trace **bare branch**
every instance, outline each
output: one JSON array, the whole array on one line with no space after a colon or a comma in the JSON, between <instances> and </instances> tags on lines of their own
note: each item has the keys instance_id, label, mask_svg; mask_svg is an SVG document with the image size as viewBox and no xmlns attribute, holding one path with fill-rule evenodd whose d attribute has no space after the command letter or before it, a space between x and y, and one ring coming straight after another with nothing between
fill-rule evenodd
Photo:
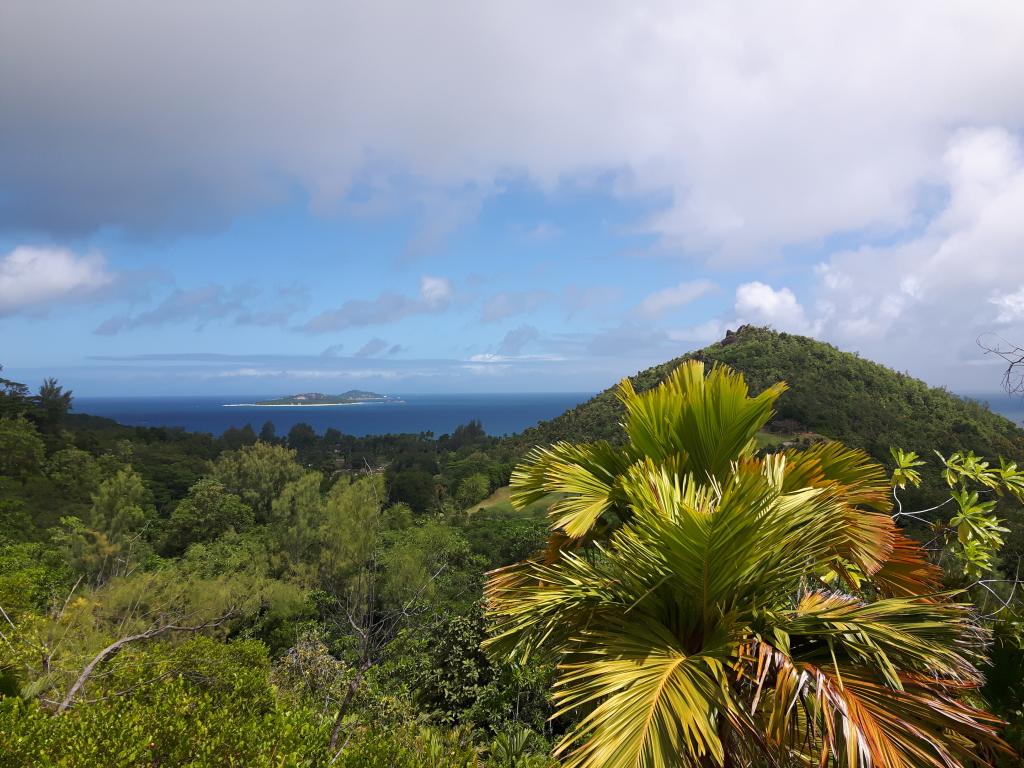
<instances>
[{"instance_id":1,"label":"bare branch","mask_svg":"<svg viewBox=\"0 0 1024 768\"><path fill-rule=\"evenodd\" d=\"M1003 387L1009 395L1024 395L1024 347L1015 344L998 335L989 333L978 337L977 342L986 355L994 355L1005 361L1007 365L1003 377Z\"/></svg>"},{"instance_id":2,"label":"bare branch","mask_svg":"<svg viewBox=\"0 0 1024 768\"><path fill-rule=\"evenodd\" d=\"M164 624L134 635L123 637L112 643L96 654L83 670L57 708L57 715L61 714L71 706L75 697L97 666L117 654L127 645L134 642L151 639L167 633L178 632L196 632L219 625L234 615L234 608L230 608L227 613L216 619L198 625L186 626L171 624Z\"/></svg>"}]
</instances>

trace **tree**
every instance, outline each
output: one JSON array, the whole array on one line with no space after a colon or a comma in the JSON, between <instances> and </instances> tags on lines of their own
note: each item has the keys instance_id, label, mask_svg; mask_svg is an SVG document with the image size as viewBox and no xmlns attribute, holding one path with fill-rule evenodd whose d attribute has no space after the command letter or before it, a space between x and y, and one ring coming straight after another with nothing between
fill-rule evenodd
<instances>
[{"instance_id":1,"label":"tree","mask_svg":"<svg viewBox=\"0 0 1024 768\"><path fill-rule=\"evenodd\" d=\"M241 428L232 427L224 431L219 440L226 450L237 450L245 446L254 444L257 440L257 436L250 424L247 424Z\"/></svg>"},{"instance_id":2,"label":"tree","mask_svg":"<svg viewBox=\"0 0 1024 768\"><path fill-rule=\"evenodd\" d=\"M5 476L24 479L39 472L45 457L45 446L34 425L22 416L10 418L0 418L0 476Z\"/></svg>"},{"instance_id":3,"label":"tree","mask_svg":"<svg viewBox=\"0 0 1024 768\"><path fill-rule=\"evenodd\" d=\"M62 423L67 413L72 408L72 390L65 391L55 378L46 378L40 387L36 399L40 414L40 420L47 433L55 434Z\"/></svg>"},{"instance_id":4,"label":"tree","mask_svg":"<svg viewBox=\"0 0 1024 768\"><path fill-rule=\"evenodd\" d=\"M487 476L479 473L475 473L462 480L458 487L456 494L456 501L461 509L466 509L483 500L490 494L490 482Z\"/></svg>"},{"instance_id":5,"label":"tree","mask_svg":"<svg viewBox=\"0 0 1024 768\"><path fill-rule=\"evenodd\" d=\"M54 542L66 549L69 562L81 575L93 577L99 585L114 576L130 573L138 562L148 553L148 545L143 536L144 530L153 517L152 500L143 480L130 466L126 466L102 482L93 496L87 523L74 516L61 517L64 528L54 533Z\"/></svg>"},{"instance_id":6,"label":"tree","mask_svg":"<svg viewBox=\"0 0 1024 768\"><path fill-rule=\"evenodd\" d=\"M320 492L321 478L320 473L310 472L285 485L278 497L273 500L271 520L274 543L278 546L279 565L283 571L292 576L311 582L315 579L317 563L319 559L320 531L324 518L324 503Z\"/></svg>"},{"instance_id":7,"label":"tree","mask_svg":"<svg viewBox=\"0 0 1024 768\"><path fill-rule=\"evenodd\" d=\"M25 413L29 408L31 404L29 389L25 384L5 378L0 377L0 418L16 417ZM4 367L0 365L0 372Z\"/></svg>"},{"instance_id":8,"label":"tree","mask_svg":"<svg viewBox=\"0 0 1024 768\"><path fill-rule=\"evenodd\" d=\"M348 740L341 739L347 718L369 672L383 660L387 646L403 628L411 626L430 607L423 598L431 593L438 578L450 562L469 555L465 542L446 541L435 531L421 537L410 536L409 529L400 531L401 544L388 553L383 546L385 538L396 532L388 526L396 522L404 528L408 518L399 510L385 509L383 476L372 472L355 480L343 476L333 486L324 504L320 556L320 583L328 597L321 606L326 618L347 639L344 663L351 672L337 707L330 738L330 748L340 754Z\"/></svg>"},{"instance_id":9,"label":"tree","mask_svg":"<svg viewBox=\"0 0 1024 768\"><path fill-rule=\"evenodd\" d=\"M266 443L273 443L277 442L276 427L272 421L268 420L262 426L258 436L259 440Z\"/></svg>"},{"instance_id":10,"label":"tree","mask_svg":"<svg viewBox=\"0 0 1024 768\"><path fill-rule=\"evenodd\" d=\"M96 491L102 479L102 467L95 457L88 452L78 448L70 447L58 451L51 456L47 462L46 473L64 495L65 499L74 500L89 499Z\"/></svg>"},{"instance_id":11,"label":"tree","mask_svg":"<svg viewBox=\"0 0 1024 768\"><path fill-rule=\"evenodd\" d=\"M164 550L171 555L181 554L193 543L211 541L230 530L241 532L252 526L254 521L252 509L235 494L229 493L221 482L205 477L193 485L172 513L169 523Z\"/></svg>"},{"instance_id":12,"label":"tree","mask_svg":"<svg viewBox=\"0 0 1024 768\"><path fill-rule=\"evenodd\" d=\"M317 433L311 425L301 422L296 424L289 430L287 438L288 446L291 448L301 452L314 446L317 441Z\"/></svg>"},{"instance_id":13,"label":"tree","mask_svg":"<svg viewBox=\"0 0 1024 768\"><path fill-rule=\"evenodd\" d=\"M252 508L257 522L264 523L270 519L273 501L286 484L303 476L304 470L296 461L296 452L281 446L258 442L235 451L227 452L218 457L211 470L211 477L221 483L228 492L236 494Z\"/></svg>"},{"instance_id":14,"label":"tree","mask_svg":"<svg viewBox=\"0 0 1024 768\"><path fill-rule=\"evenodd\" d=\"M969 606L940 593L940 570L928 563L922 548L899 531L889 514L889 477L865 454L832 442L762 457L756 454L755 435L770 417L782 384L750 398L743 376L718 366L705 377L704 364L691 361L678 368L661 386L639 396L625 380L617 393L625 408L626 446L560 444L533 452L513 476L513 499L519 506L552 493L565 494L551 506L552 531L546 556L501 569L490 576L486 594L494 633L487 643L489 652L517 659L542 651L561 661L554 697L561 713L578 713L581 717L556 750L573 766L729 766L815 762L855 768L866 765L951 767L973 765L1007 746L997 737L998 719L967 702L984 680L977 668L986 634Z\"/></svg>"},{"instance_id":15,"label":"tree","mask_svg":"<svg viewBox=\"0 0 1024 768\"><path fill-rule=\"evenodd\" d=\"M390 496L395 501L406 503L414 510L421 513L433 508L437 502L437 492L435 480L433 475L421 469L396 469L392 467L388 471L388 476Z\"/></svg>"}]
</instances>

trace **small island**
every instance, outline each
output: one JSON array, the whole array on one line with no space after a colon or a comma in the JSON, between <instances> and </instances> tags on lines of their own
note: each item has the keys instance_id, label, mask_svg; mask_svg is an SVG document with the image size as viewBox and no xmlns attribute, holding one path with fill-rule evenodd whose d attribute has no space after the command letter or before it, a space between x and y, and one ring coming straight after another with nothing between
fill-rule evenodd
<instances>
[{"instance_id":1,"label":"small island","mask_svg":"<svg viewBox=\"0 0 1024 768\"><path fill-rule=\"evenodd\" d=\"M363 390L350 390L340 394L326 394L314 392L297 394L274 399L260 401L253 403L231 405L246 405L266 407L283 406L329 406L350 405L375 402L401 402L389 396Z\"/></svg>"}]
</instances>

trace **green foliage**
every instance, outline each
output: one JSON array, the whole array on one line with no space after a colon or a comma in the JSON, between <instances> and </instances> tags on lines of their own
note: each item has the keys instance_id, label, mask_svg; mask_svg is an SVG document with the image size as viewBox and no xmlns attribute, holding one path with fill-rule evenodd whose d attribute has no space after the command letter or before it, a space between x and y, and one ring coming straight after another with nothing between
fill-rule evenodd
<instances>
[{"instance_id":1,"label":"green foliage","mask_svg":"<svg viewBox=\"0 0 1024 768\"><path fill-rule=\"evenodd\" d=\"M45 446L34 425L21 415L16 417L0 418L0 476L7 476L13 478L24 479L33 474L39 473L45 458Z\"/></svg>"},{"instance_id":2,"label":"green foliage","mask_svg":"<svg viewBox=\"0 0 1024 768\"><path fill-rule=\"evenodd\" d=\"M40 386L36 400L38 419L44 432L55 435L62 425L66 416L72 405L72 392L61 387L55 378L46 378Z\"/></svg>"},{"instance_id":3,"label":"green foliage","mask_svg":"<svg viewBox=\"0 0 1024 768\"><path fill-rule=\"evenodd\" d=\"M455 499L461 509L466 509L488 497L491 491L490 479L482 473L476 473L464 478L459 484Z\"/></svg>"},{"instance_id":4,"label":"green foliage","mask_svg":"<svg viewBox=\"0 0 1024 768\"><path fill-rule=\"evenodd\" d=\"M61 552L41 543L19 543L0 547L0 606L15 621L24 615L36 611L43 611L52 603L56 596L66 590L70 581L70 570Z\"/></svg>"},{"instance_id":5,"label":"green foliage","mask_svg":"<svg viewBox=\"0 0 1024 768\"><path fill-rule=\"evenodd\" d=\"M222 484L215 480L207 478L199 481L189 489L188 495L177 505L168 523L164 548L166 554L179 555L194 543L211 541L228 531L242 532L253 526L254 518L251 508L236 495L228 492Z\"/></svg>"},{"instance_id":6,"label":"green foliage","mask_svg":"<svg viewBox=\"0 0 1024 768\"><path fill-rule=\"evenodd\" d=\"M419 603L429 604L434 610L448 610L468 606L477 600L481 586L485 560L473 553L468 543L459 530L438 520L428 520L421 524L390 534L387 548L381 554L379 560L384 572L380 595L385 607L399 609Z\"/></svg>"},{"instance_id":7,"label":"green foliage","mask_svg":"<svg viewBox=\"0 0 1024 768\"><path fill-rule=\"evenodd\" d=\"M273 501L270 522L270 530L277 549L280 571L301 580L312 582L315 578L315 569L320 543L320 531L323 519L323 500L320 492L321 478L318 473L306 473L295 480L288 482Z\"/></svg>"},{"instance_id":8,"label":"green foliage","mask_svg":"<svg viewBox=\"0 0 1024 768\"><path fill-rule=\"evenodd\" d=\"M31 404L29 389L25 384L8 379L0 376L0 419L16 417L22 415L30 408ZM0 372L4 367L0 365Z\"/></svg>"},{"instance_id":9,"label":"green foliage","mask_svg":"<svg viewBox=\"0 0 1024 768\"><path fill-rule=\"evenodd\" d=\"M130 570L150 553L149 542L143 538L144 530L153 520L149 494L141 477L128 466L101 483L93 497L88 514L88 525L74 515L61 518L62 528L54 533L53 541L66 550L69 564L81 575L100 580Z\"/></svg>"},{"instance_id":10,"label":"green foliage","mask_svg":"<svg viewBox=\"0 0 1024 768\"><path fill-rule=\"evenodd\" d=\"M1024 502L1024 476L1015 463L1002 461L997 468L972 451L953 453L947 458L936 452L940 462L942 478L950 490L950 498L927 512L933 512L951 501L956 503L956 511L948 521L939 521L932 524L936 540L945 540L946 550L957 562L963 575L978 580L998 567L997 556L1004 544L1003 534L1010 531L996 514L999 497L1010 497ZM893 448L891 453L896 463L892 477L893 488L918 487L924 480L916 468L926 466L915 453ZM928 522L921 514L905 509L897 494L896 500L900 507L895 518L905 516L917 522ZM989 496L983 501L982 494Z\"/></svg>"},{"instance_id":11,"label":"green foliage","mask_svg":"<svg viewBox=\"0 0 1024 768\"><path fill-rule=\"evenodd\" d=\"M213 465L209 476L223 485L228 492L237 495L252 508L257 522L264 523L270 519L274 500L287 484L299 479L305 472L296 461L296 452L282 446L258 442L249 446L222 454Z\"/></svg>"},{"instance_id":12,"label":"green foliage","mask_svg":"<svg viewBox=\"0 0 1024 768\"><path fill-rule=\"evenodd\" d=\"M269 661L262 644L253 641L224 644L198 637L180 646L167 645L122 655L102 683L92 690L90 698L55 718L36 704L13 698L0 699L0 753L10 768L50 765L91 767L103 765L130 766L317 766L327 762L325 721L312 711L279 707L269 680ZM134 687L132 695L116 695Z\"/></svg>"},{"instance_id":13,"label":"green foliage","mask_svg":"<svg viewBox=\"0 0 1024 768\"><path fill-rule=\"evenodd\" d=\"M400 469L396 467L388 467L389 496L396 501L408 504L415 512L425 512L433 508L437 502L437 487L433 474L425 470L416 468Z\"/></svg>"},{"instance_id":14,"label":"green foliage","mask_svg":"<svg viewBox=\"0 0 1024 768\"><path fill-rule=\"evenodd\" d=\"M809 432L824 435L852 447L864 449L878 461L889 461L889 446L898 445L924 456L937 449L944 454L973 449L983 454L1017 460L1024 458L1024 430L981 404L955 396L944 389L930 388L919 380L809 338L746 325L720 342L640 372L629 379L638 392L653 388L688 358L725 364L744 375L753 392L761 392L780 381L786 381L789 390L776 401L776 422L788 424L787 432ZM549 422L543 422L512 440L522 448L565 440L580 442L606 440L619 444L626 438L620 425L625 412L612 388Z\"/></svg>"},{"instance_id":15,"label":"green foliage","mask_svg":"<svg viewBox=\"0 0 1024 768\"><path fill-rule=\"evenodd\" d=\"M500 734L513 728L526 726L536 733L543 732L551 710L547 700L555 669L549 665L522 665L491 661L480 648L486 634L482 613L478 605L466 612L438 614L414 630L405 632L395 644L392 653L394 674L410 688L415 705L435 722L464 725L493 734Z\"/></svg>"},{"instance_id":16,"label":"green foliage","mask_svg":"<svg viewBox=\"0 0 1024 768\"><path fill-rule=\"evenodd\" d=\"M890 452L895 464L892 475L892 483L895 488L906 489L908 484L913 487L918 487L921 482L921 476L916 467L924 466L925 462L921 461L915 452L893 447Z\"/></svg>"},{"instance_id":17,"label":"green foliage","mask_svg":"<svg viewBox=\"0 0 1024 768\"><path fill-rule=\"evenodd\" d=\"M806 594L853 593L864 606L798 599L788 588L769 595L745 593L704 624L736 622L746 600L758 600L757 638L826 671L835 651L848 690L865 690L852 661L904 669L937 652L928 636L915 654L899 651L895 615L860 615L878 599L896 600L910 635L922 627L911 596L923 584L938 592L938 571L907 556L914 544L878 519L877 479L863 456L822 444L801 452L786 448L844 434L876 454L888 435L914 435L898 442L926 455L939 447L947 479L923 466L913 450L893 453L895 481L906 503L945 487L946 513L927 516L956 584L983 571L987 582L970 593L999 636L988 694L1011 716L1020 687L1020 616L1006 575L1024 548L1024 517L1015 501L1024 476L1013 463L990 464L960 447L1020 458L1019 433L979 407L809 340L749 328L697 354L740 361L762 396L749 399L734 378L685 376L646 396L674 365L642 372L616 394L611 391L523 437L492 439L475 421L435 440L431 434L354 437L329 428L321 437L305 426L280 439L270 423L257 435L248 424L215 437L169 428L127 428L104 419L67 412L71 394L52 381L34 398L24 386L0 378L0 430L17 450L0 454L0 543L0 624L0 763L15 765L325 765L545 767L552 765L548 740L592 725L595 700L549 720L555 667L546 661L522 664L482 654L481 585L484 571L541 555L553 569L577 555L606 576L618 554L609 539L643 527L635 512L677 492L642 473L654 466L690 489L688 475L716 478L721 494L714 512L732 503L733 460L765 461L762 450L784 453L783 496L798 495L807 484L824 499L836 483L850 501L830 519L839 543L831 562L800 568ZM624 616L649 618L661 602L677 612L694 590L622 567L606 585L610 592L640 588ZM101 663L65 715L51 713L89 661L113 641L167 624L192 625L215 620L230 608L231 617L199 633L173 632L131 643ZM515 509L502 492L520 455L555 428L558 438L607 438L606 445L563 445L534 454L519 474ZM573 654L605 631L602 649L615 646L619 624L596 611ZM574 602L551 602L551 639L573 625ZM794 387L773 401L780 414L771 431L757 430L777 391L770 389L782 372ZM351 690L336 757L326 746L334 718ZM797 710L828 683L820 676L796 685ZM767 698L787 671L777 657L761 659L773 682L761 685ZM722 539L735 543L754 536L739 516ZM731 552L713 558L738 579L745 560ZM548 533L551 522L585 532L575 542ZM668 526L642 548L657 552L673 543ZM633 679L658 656L655 651L626 664ZM910 716L927 721L914 690L903 701ZM791 551L815 543L809 536L786 543ZM778 467L768 461L764 477L778 478ZM688 550L687 563L707 554Z\"/></svg>"},{"instance_id":18,"label":"green foliage","mask_svg":"<svg viewBox=\"0 0 1024 768\"><path fill-rule=\"evenodd\" d=\"M129 467L121 469L112 477L102 482L92 500L89 522L93 528L103 533L114 543L119 543L138 531L147 521L150 498L141 476Z\"/></svg>"},{"instance_id":19,"label":"green foliage","mask_svg":"<svg viewBox=\"0 0 1024 768\"><path fill-rule=\"evenodd\" d=\"M522 511L502 508L488 508L474 513L459 523L463 533L474 553L487 559L487 570L510 564L534 555L544 547L548 536L547 504L538 503Z\"/></svg>"},{"instance_id":20,"label":"green foliage","mask_svg":"<svg viewBox=\"0 0 1024 768\"><path fill-rule=\"evenodd\" d=\"M552 532L545 558L528 560L491 573L486 593L494 634L486 646L501 659L558 658L555 698L559 715L579 717L556 750L571 767L659 766L679 754L681 764L725 765L814 761L856 768L866 763L964 768L983 750L1007 750L996 734L999 721L957 692L980 686L985 632L967 606L941 596L924 550L899 533L888 513L888 476L864 454L833 443L764 456L755 455L754 437L769 417L780 386L749 397L742 376L718 367L705 377L704 364L690 361L654 389L639 395L625 382L619 392L626 411L626 445L564 443L534 453L513 475L513 500L523 505L551 492L566 494L552 506Z\"/></svg>"}]
</instances>

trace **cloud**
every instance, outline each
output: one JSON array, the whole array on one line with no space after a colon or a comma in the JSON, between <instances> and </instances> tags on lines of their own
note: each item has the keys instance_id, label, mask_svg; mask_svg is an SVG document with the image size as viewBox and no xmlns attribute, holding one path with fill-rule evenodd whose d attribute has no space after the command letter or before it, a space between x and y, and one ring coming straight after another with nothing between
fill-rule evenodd
<instances>
[{"instance_id":1,"label":"cloud","mask_svg":"<svg viewBox=\"0 0 1024 768\"><path fill-rule=\"evenodd\" d=\"M550 298L549 292L542 289L537 290L518 292L503 292L496 294L485 302L481 317L482 322L489 323L498 322L517 315L527 314L533 311Z\"/></svg>"},{"instance_id":2,"label":"cloud","mask_svg":"<svg viewBox=\"0 0 1024 768\"><path fill-rule=\"evenodd\" d=\"M0 316L45 310L58 303L83 301L97 298L122 278L108 269L104 258L100 254L77 255L68 249L20 246L0 257Z\"/></svg>"},{"instance_id":3,"label":"cloud","mask_svg":"<svg viewBox=\"0 0 1024 768\"><path fill-rule=\"evenodd\" d=\"M529 325L523 325L515 329L509 331L497 348L497 354L500 356L516 356L521 354L524 347L540 338L540 334L537 328Z\"/></svg>"},{"instance_id":4,"label":"cloud","mask_svg":"<svg viewBox=\"0 0 1024 768\"><path fill-rule=\"evenodd\" d=\"M278 294L284 296L284 301L254 310L249 304L260 292L249 285L229 287L217 284L210 284L194 289L177 289L167 296L153 309L134 314L121 314L110 317L94 330L97 335L111 335L140 328L157 327L174 324L191 323L199 331L212 321L229 320L237 325L274 326L286 324L290 317L304 305L303 292L288 288Z\"/></svg>"},{"instance_id":5,"label":"cloud","mask_svg":"<svg viewBox=\"0 0 1024 768\"><path fill-rule=\"evenodd\" d=\"M511 178L551 192L563 184L603 185L623 199L663 202L642 224L673 247L704 253L769 253L777 246L816 240L838 231L897 231L909 222L955 127L992 125L1018 131L1024 124L1024 100L1006 95L1024 65L1019 36L1024 10L1020 3L902 2L883 18L862 4L785 2L751 8L746 2L653 2L642 11L623 3L338 4L326 0L258 6L131 3L109 0L97 6L67 1L55 8L22 2L5 9L0 38L0 103L16 104L0 125L0 228L65 233L117 226L137 233L218 227L237 214L279 202L300 187L323 212L354 203L362 187L393 189L423 212L424 227L412 248L423 247L475 214L478 195L500 194ZM49 66L37 66L39 50L49 51Z\"/></svg>"},{"instance_id":6,"label":"cloud","mask_svg":"<svg viewBox=\"0 0 1024 768\"><path fill-rule=\"evenodd\" d=\"M1014 322L1024 319L1024 285L1016 291L1002 293L996 293L990 300L999 310L994 322L998 325Z\"/></svg>"},{"instance_id":7,"label":"cloud","mask_svg":"<svg viewBox=\"0 0 1024 768\"><path fill-rule=\"evenodd\" d=\"M375 356L383 352L389 348L388 342L376 336L364 344L360 349L355 352L353 356L357 358L366 358Z\"/></svg>"},{"instance_id":8,"label":"cloud","mask_svg":"<svg viewBox=\"0 0 1024 768\"><path fill-rule=\"evenodd\" d=\"M950 143L941 163L941 180L947 191L947 201L922 231L893 245L869 247L834 254L818 267L817 308L835 338L876 347L881 341L916 336L935 340L936 346L919 354L950 355L944 340L967 337L972 342L980 332L1011 326L1021 319L1019 311L1024 288L1024 218L1024 159L1019 138L999 129L961 131Z\"/></svg>"},{"instance_id":9,"label":"cloud","mask_svg":"<svg viewBox=\"0 0 1024 768\"><path fill-rule=\"evenodd\" d=\"M739 285L736 290L735 310L742 320L738 322L749 322L761 325L768 325L780 330L813 335L816 331L813 325L809 322L804 309L790 289L785 287L777 290L762 282L754 281Z\"/></svg>"},{"instance_id":10,"label":"cloud","mask_svg":"<svg viewBox=\"0 0 1024 768\"><path fill-rule=\"evenodd\" d=\"M692 302L705 295L714 289L715 285L712 281L705 279L685 281L675 286L665 288L650 294L643 299L637 308L637 312L642 316L650 318L656 318L671 310L676 309Z\"/></svg>"},{"instance_id":11,"label":"cloud","mask_svg":"<svg viewBox=\"0 0 1024 768\"><path fill-rule=\"evenodd\" d=\"M1014 340L1024 339L1024 257L1024 154L1020 137L1000 129L962 130L950 140L935 175L935 183L944 193L941 204L923 225L884 245L869 245L833 252L817 264L798 294L791 286L772 286L756 280L737 286L734 310L736 319L718 318L720 328L747 322L771 325L781 330L814 335L939 384L960 388L993 389L999 384L997 373L986 383L969 370L983 358L974 340L990 331Z\"/></svg>"},{"instance_id":12,"label":"cloud","mask_svg":"<svg viewBox=\"0 0 1024 768\"><path fill-rule=\"evenodd\" d=\"M373 300L352 299L344 302L339 308L322 312L303 325L301 329L308 334L315 334L339 331L351 328L393 323L414 315L439 313L447 309L453 297L453 292L449 280L443 277L423 276L420 280L420 290L418 296L412 297L391 293L383 293Z\"/></svg>"},{"instance_id":13,"label":"cloud","mask_svg":"<svg viewBox=\"0 0 1024 768\"><path fill-rule=\"evenodd\" d=\"M341 342L327 346L321 353L321 357L339 357L344 348L344 346Z\"/></svg>"}]
</instances>

